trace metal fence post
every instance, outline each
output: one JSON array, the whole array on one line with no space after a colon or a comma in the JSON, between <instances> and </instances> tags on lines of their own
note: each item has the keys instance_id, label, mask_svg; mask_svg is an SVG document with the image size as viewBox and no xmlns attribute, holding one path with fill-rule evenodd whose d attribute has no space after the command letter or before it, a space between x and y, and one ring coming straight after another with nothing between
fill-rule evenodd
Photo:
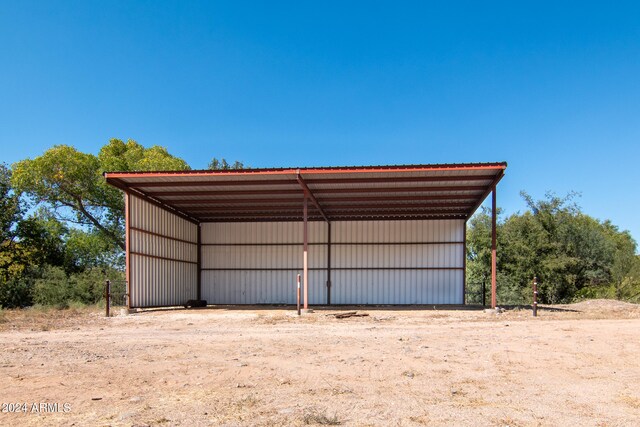
<instances>
[{"instance_id":1,"label":"metal fence post","mask_svg":"<svg viewBox=\"0 0 640 427\"><path fill-rule=\"evenodd\" d=\"M110 280L106 280L105 284L105 288L106 308L106 317L110 317L110 297L111 299L110 290Z\"/></svg>"},{"instance_id":2,"label":"metal fence post","mask_svg":"<svg viewBox=\"0 0 640 427\"><path fill-rule=\"evenodd\" d=\"M485 280L483 277L482 286L482 306L485 307L486 305L486 285Z\"/></svg>"},{"instance_id":3,"label":"metal fence post","mask_svg":"<svg viewBox=\"0 0 640 427\"><path fill-rule=\"evenodd\" d=\"M533 304L532 308L534 317L537 317L537 306L538 302L537 301L538 293L537 284L538 286L537 277L534 276L533 283Z\"/></svg>"},{"instance_id":4,"label":"metal fence post","mask_svg":"<svg viewBox=\"0 0 640 427\"><path fill-rule=\"evenodd\" d=\"M301 307L300 303L301 297L301 276L299 273L297 276L297 312L300 317L301 313Z\"/></svg>"}]
</instances>

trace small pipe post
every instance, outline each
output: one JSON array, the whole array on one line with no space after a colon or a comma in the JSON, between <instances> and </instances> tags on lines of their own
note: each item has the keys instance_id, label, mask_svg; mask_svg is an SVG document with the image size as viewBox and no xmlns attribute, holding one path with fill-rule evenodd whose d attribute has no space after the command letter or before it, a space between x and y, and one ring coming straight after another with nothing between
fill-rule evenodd
<instances>
[{"instance_id":1,"label":"small pipe post","mask_svg":"<svg viewBox=\"0 0 640 427\"><path fill-rule=\"evenodd\" d=\"M297 273L297 313L299 317L301 314L301 275Z\"/></svg>"},{"instance_id":2,"label":"small pipe post","mask_svg":"<svg viewBox=\"0 0 640 427\"><path fill-rule=\"evenodd\" d=\"M482 305L483 307L486 306L486 280L487 279L483 278L482 285Z\"/></svg>"},{"instance_id":3,"label":"small pipe post","mask_svg":"<svg viewBox=\"0 0 640 427\"><path fill-rule=\"evenodd\" d=\"M533 282L533 303L532 308L534 317L537 317L537 307L538 301L537 303L538 294L538 290L537 286L538 284L537 277L534 277Z\"/></svg>"},{"instance_id":4,"label":"small pipe post","mask_svg":"<svg viewBox=\"0 0 640 427\"><path fill-rule=\"evenodd\" d=\"M106 306L105 304L106 312L106 317L110 317L110 297L111 299L110 290L110 280L106 280L105 285L105 292Z\"/></svg>"}]
</instances>

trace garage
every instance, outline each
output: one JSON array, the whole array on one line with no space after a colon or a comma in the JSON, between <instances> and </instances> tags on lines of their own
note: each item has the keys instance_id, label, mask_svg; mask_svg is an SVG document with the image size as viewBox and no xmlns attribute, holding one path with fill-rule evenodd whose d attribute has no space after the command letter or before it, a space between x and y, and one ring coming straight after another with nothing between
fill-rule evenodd
<instances>
[{"instance_id":1,"label":"garage","mask_svg":"<svg viewBox=\"0 0 640 427\"><path fill-rule=\"evenodd\" d=\"M297 274L301 276L303 306L368 304L385 305L464 304L465 284L466 222L491 193L495 223L496 186L504 175L507 163L489 163L382 166L293 168L171 172L106 172L105 176L108 183L123 190L125 199L126 270L129 308L179 306L189 300L204 299L210 304L296 304ZM495 307L495 225L492 243L493 264L492 303Z\"/></svg>"}]
</instances>

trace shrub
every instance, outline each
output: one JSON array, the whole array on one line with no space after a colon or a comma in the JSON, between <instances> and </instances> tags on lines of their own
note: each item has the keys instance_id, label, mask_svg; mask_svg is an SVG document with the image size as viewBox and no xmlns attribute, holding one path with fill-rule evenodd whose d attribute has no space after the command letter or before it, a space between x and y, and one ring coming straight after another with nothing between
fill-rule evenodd
<instances>
[{"instance_id":1,"label":"shrub","mask_svg":"<svg viewBox=\"0 0 640 427\"><path fill-rule=\"evenodd\" d=\"M104 270L96 268L88 269L82 272L69 275L65 274L64 270L59 267L48 267L44 272L41 278L36 280L33 293L34 302L38 304L53 306L60 308L67 308L73 303L76 307L80 305L95 304L101 301L104 297L104 287L105 277L118 277L121 273L114 271L105 272Z\"/></svg>"},{"instance_id":2,"label":"shrub","mask_svg":"<svg viewBox=\"0 0 640 427\"><path fill-rule=\"evenodd\" d=\"M32 304L32 295L33 279L29 277L18 277L14 278L4 279L0 278L0 308L12 308L28 306Z\"/></svg>"}]
</instances>

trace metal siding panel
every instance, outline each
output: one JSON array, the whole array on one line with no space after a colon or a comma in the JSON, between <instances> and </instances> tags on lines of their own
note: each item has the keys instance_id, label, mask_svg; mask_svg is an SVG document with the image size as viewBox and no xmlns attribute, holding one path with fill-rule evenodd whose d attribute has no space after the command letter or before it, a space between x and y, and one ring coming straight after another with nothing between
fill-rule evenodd
<instances>
[{"instance_id":1,"label":"metal siding panel","mask_svg":"<svg viewBox=\"0 0 640 427\"><path fill-rule=\"evenodd\" d=\"M464 248L461 243L420 245L415 242L462 242L464 230L464 220L427 220L421 221L356 221L334 222L332 228L332 266L344 270L333 270L332 302L336 304L456 304L462 301L463 270L366 270L344 269L349 267L406 267L463 267ZM302 272L302 245L272 246L230 246L204 246L203 251L203 268L292 268L297 270L281 271L235 271L227 270L202 272L203 297L212 303L226 304L295 303L295 275ZM294 222L271 223L217 223L203 224L203 243L297 243L302 241L302 224ZM310 270L309 303L322 305L326 300L326 270ZM323 268L326 264L326 245L310 245L309 250L310 268ZM314 222L309 224L309 242L326 242L326 223ZM395 245L391 242L414 242L408 245ZM366 244L356 245L339 245L344 242Z\"/></svg>"},{"instance_id":2,"label":"metal siding panel","mask_svg":"<svg viewBox=\"0 0 640 427\"><path fill-rule=\"evenodd\" d=\"M132 300L130 305L138 307L182 305L186 300L196 298L197 266L194 264L154 258L132 254L131 259ZM131 251L149 255L193 262L197 262L197 245L172 240L167 237L179 239L197 243L197 226L136 197L132 197L131 209L132 215L131 226L159 234L168 237L157 236L131 229Z\"/></svg>"},{"instance_id":3,"label":"metal siding panel","mask_svg":"<svg viewBox=\"0 0 640 427\"><path fill-rule=\"evenodd\" d=\"M462 302L462 287L463 271L446 269L438 270L411 270L406 268L426 267L433 268L463 268L464 250L462 242L464 227L464 220L426 220L422 221L389 221L335 222L332 228L332 241L337 243L332 249L332 265L343 270L334 271L332 302L336 304L456 304ZM376 270L375 267L398 268L391 270ZM414 242L439 242L439 244L418 244ZM367 270L348 269L348 267L361 268L371 268ZM347 242L361 244L338 245ZM390 244L399 242L414 243L410 244Z\"/></svg>"},{"instance_id":4,"label":"metal siding panel","mask_svg":"<svg viewBox=\"0 0 640 427\"><path fill-rule=\"evenodd\" d=\"M217 271L203 271L203 282L202 297L212 304L295 304L296 292L296 286L295 274L287 271L268 271L264 270L250 271L217 270ZM325 271L311 271L309 275L311 286L309 290L309 298L310 304L324 304L324 291Z\"/></svg>"},{"instance_id":5,"label":"metal siding panel","mask_svg":"<svg viewBox=\"0 0 640 427\"><path fill-rule=\"evenodd\" d=\"M229 269L227 270L204 270L202 280L202 297L212 304L295 304L296 275L302 272L302 223L290 222L261 222L259 223L207 223L202 225L202 242L213 246L202 246L202 268ZM326 300L326 270L311 270L309 274L309 303L314 304L323 304ZM309 268L324 268L326 264L326 245L310 245L309 250ZM314 243L326 243L326 223L309 223L309 242ZM268 270L274 268L293 270L279 271ZM230 269L258 269L256 270L232 270ZM285 245L272 246L271 243ZM241 246L233 244L246 244Z\"/></svg>"}]
</instances>

